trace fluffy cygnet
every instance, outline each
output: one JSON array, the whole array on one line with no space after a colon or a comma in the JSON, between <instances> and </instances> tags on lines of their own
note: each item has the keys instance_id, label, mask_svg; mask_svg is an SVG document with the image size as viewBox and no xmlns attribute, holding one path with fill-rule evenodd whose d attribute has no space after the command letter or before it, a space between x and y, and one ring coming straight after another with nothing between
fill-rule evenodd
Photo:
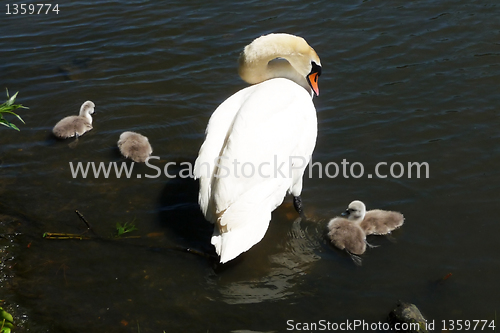
<instances>
[{"instance_id":1,"label":"fluffy cygnet","mask_svg":"<svg viewBox=\"0 0 500 333\"><path fill-rule=\"evenodd\" d=\"M143 162L147 161L152 153L152 148L148 140L148 138L138 133L128 131L122 133L118 142L118 146L122 155L127 158L129 158L136 162Z\"/></svg>"},{"instance_id":2,"label":"fluffy cygnet","mask_svg":"<svg viewBox=\"0 0 500 333\"><path fill-rule=\"evenodd\" d=\"M377 209L368 211L366 211L366 207L363 202L356 200L351 203L346 211L342 215L347 217L351 221L358 223L365 233L367 235L385 235L391 233L391 231L402 226L404 222L404 217L401 213L392 211L386 211Z\"/></svg>"},{"instance_id":3,"label":"fluffy cygnet","mask_svg":"<svg viewBox=\"0 0 500 333\"><path fill-rule=\"evenodd\" d=\"M342 217L334 217L328 224L328 235L333 245L342 250L346 250L349 254L360 255L364 253L366 249L366 237L364 232L359 225L359 224Z\"/></svg>"},{"instance_id":4,"label":"fluffy cygnet","mask_svg":"<svg viewBox=\"0 0 500 333\"><path fill-rule=\"evenodd\" d=\"M337 217L331 220L328 225L329 230L328 235L333 245L340 249L344 249L349 253L356 264L361 264L361 258L358 256L365 252L366 246L375 247L366 242L366 235L384 235L388 234L393 230L400 227L404 222L404 218L402 214L398 212L378 210L378 209L366 212L366 205L362 202L357 200L350 203L346 211L341 214L341 217Z\"/></svg>"},{"instance_id":5,"label":"fluffy cygnet","mask_svg":"<svg viewBox=\"0 0 500 333\"><path fill-rule=\"evenodd\" d=\"M61 120L54 126L53 131L54 135L59 138L64 139L76 136L77 138L93 128L92 125L92 119L91 114L94 114L95 104L91 101L87 101L82 104L79 115L77 116L70 116L66 117Z\"/></svg>"}]
</instances>

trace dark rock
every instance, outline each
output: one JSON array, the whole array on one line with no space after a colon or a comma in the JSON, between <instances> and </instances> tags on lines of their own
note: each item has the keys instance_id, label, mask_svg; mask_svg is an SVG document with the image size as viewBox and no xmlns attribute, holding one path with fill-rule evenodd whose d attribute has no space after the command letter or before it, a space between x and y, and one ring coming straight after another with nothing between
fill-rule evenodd
<instances>
[{"instance_id":1,"label":"dark rock","mask_svg":"<svg viewBox=\"0 0 500 333\"><path fill-rule=\"evenodd\" d=\"M418 308L413 304L403 302L399 301L397 307L389 313L388 318L391 328L397 332L422 333L428 333L426 325L427 321L422 315Z\"/></svg>"}]
</instances>

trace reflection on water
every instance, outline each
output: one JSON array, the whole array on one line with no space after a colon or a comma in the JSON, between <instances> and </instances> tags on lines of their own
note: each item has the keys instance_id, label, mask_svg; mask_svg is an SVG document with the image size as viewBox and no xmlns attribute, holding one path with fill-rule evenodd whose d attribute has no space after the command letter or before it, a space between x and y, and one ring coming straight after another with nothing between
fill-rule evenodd
<instances>
[{"instance_id":1,"label":"reflection on water","mask_svg":"<svg viewBox=\"0 0 500 333\"><path fill-rule=\"evenodd\" d=\"M294 291L301 282L300 277L306 273L311 264L321 258L315 253L317 246L314 239L321 235L316 232L310 238L306 234L307 230L301 229L301 218L298 218L292 223L290 231L280 241L285 243L279 247L282 252L271 255L267 258L269 265L268 269L263 272L262 276L253 279L249 281L244 279L232 282L227 286L222 286L220 292L224 296L224 301L230 304L253 303L257 303L265 301L284 299L294 295ZM257 266L254 272L263 269Z\"/></svg>"},{"instance_id":2,"label":"reflection on water","mask_svg":"<svg viewBox=\"0 0 500 333\"><path fill-rule=\"evenodd\" d=\"M497 206L499 175L495 162L500 156L498 138L500 55L497 2L449 2L421 1L395 5L390 1L327 2L269 2L241 1L232 3L127 1L99 3L80 1L60 6L59 15L5 16L0 20L2 51L0 83L11 92L19 91L18 102L31 108L20 112L27 125L20 125L21 133L0 128L0 212L21 217L15 223L3 216L0 224L1 248L9 253L2 265L2 306L19 319L17 331L98 332L285 331L288 318L298 321L362 319L372 322L383 320L399 299L417 304L429 319L493 319L497 298L491 291L499 278ZM364 163L367 172L379 162L428 162L431 178L327 178L314 171L304 179L303 202L309 219L300 221L288 201L275 211L265 239L235 261L222 267L211 259L178 250L189 247L213 255L210 237L213 227L205 221L197 206L198 185L193 179L145 178L72 178L68 162L123 162L115 146L122 131L137 131L147 136L160 159L151 162L161 168L169 162L194 162L211 112L225 99L246 85L237 77L237 58L243 47L257 36L270 32L286 32L303 36L320 55L324 71L320 81L321 95L314 100L318 113L318 141L312 160L323 163L348 161ZM379 246L363 254L363 266L357 268L345 253L335 250L324 240L325 221L341 212L354 199L362 200L370 207L400 211L406 216L405 226L393 234L393 240L382 237L370 241ZM74 149L68 148L69 141L56 141L49 132L59 119L77 113L81 104L90 99L97 105L92 131L82 136ZM77 208L105 240L79 241L48 241L40 236L45 232L81 233L86 229L73 211ZM138 239L113 239L117 223L134 222ZM135 165L139 174L152 173L146 166ZM434 281L452 272L446 283L436 285ZM9 261L16 262L5 274Z\"/></svg>"}]
</instances>

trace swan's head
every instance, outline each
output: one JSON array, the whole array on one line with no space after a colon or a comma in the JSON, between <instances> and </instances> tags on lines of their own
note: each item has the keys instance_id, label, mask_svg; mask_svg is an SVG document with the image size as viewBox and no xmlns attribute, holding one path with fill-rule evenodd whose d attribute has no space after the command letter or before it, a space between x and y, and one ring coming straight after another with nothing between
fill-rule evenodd
<instances>
[{"instance_id":1,"label":"swan's head","mask_svg":"<svg viewBox=\"0 0 500 333\"><path fill-rule=\"evenodd\" d=\"M352 221L356 222L360 222L364 219L366 212L366 207L364 203L358 200L356 200L351 202L345 212L344 211L341 215Z\"/></svg>"},{"instance_id":2,"label":"swan's head","mask_svg":"<svg viewBox=\"0 0 500 333\"><path fill-rule=\"evenodd\" d=\"M239 72L241 77L247 82L253 84L259 83L269 79L281 77L290 79L319 95L318 79L321 74L321 62L316 52L303 38L288 34L280 33L261 36L245 47L239 59Z\"/></svg>"},{"instance_id":3,"label":"swan's head","mask_svg":"<svg viewBox=\"0 0 500 333\"><path fill-rule=\"evenodd\" d=\"M95 104L91 101L87 101L83 103L80 110L80 115L83 116L87 114L93 114L95 111Z\"/></svg>"}]
</instances>

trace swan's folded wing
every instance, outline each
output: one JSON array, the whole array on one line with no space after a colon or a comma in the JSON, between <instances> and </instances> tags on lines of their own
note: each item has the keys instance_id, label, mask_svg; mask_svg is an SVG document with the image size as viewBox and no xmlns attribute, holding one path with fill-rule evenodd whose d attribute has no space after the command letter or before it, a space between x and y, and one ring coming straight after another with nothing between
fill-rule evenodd
<instances>
[{"instance_id":1,"label":"swan's folded wing","mask_svg":"<svg viewBox=\"0 0 500 333\"><path fill-rule=\"evenodd\" d=\"M215 220L211 214L211 210L207 208L210 206L211 186L216 161L219 156L224 145L233 122L235 116L248 93L249 87L238 92L227 99L215 110L210 119L206 131L206 137L204 142L200 149L198 157L195 163L193 172L196 179L200 179L199 203L202 211L206 218L213 223Z\"/></svg>"}]
</instances>

